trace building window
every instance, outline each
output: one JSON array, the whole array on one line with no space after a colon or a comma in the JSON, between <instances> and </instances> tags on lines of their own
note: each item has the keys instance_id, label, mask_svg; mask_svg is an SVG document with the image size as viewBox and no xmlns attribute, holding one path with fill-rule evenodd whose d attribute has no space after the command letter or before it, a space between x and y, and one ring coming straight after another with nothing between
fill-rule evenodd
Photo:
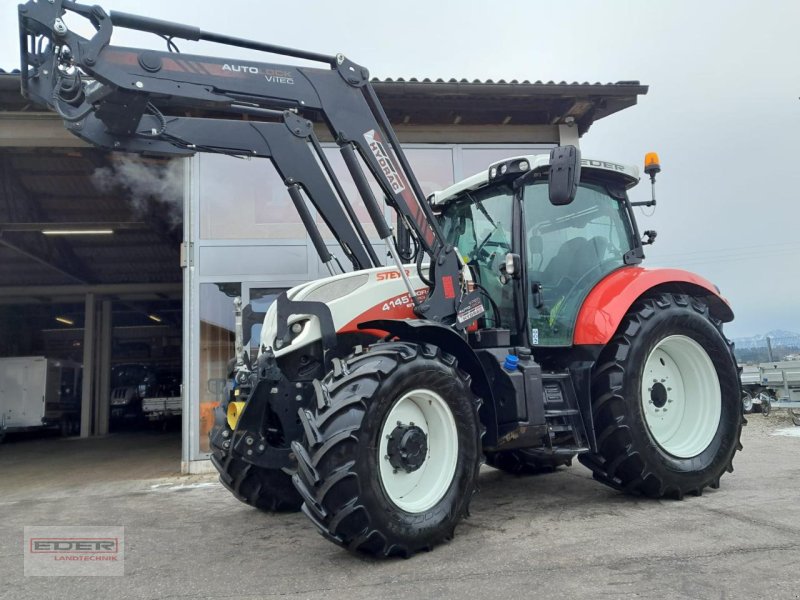
<instances>
[{"instance_id":1,"label":"building window","mask_svg":"<svg viewBox=\"0 0 800 600\"><path fill-rule=\"evenodd\" d=\"M199 159L200 239L263 239L306 240L307 234L286 190L286 186L270 161L266 159L242 159L216 154L200 154Z\"/></svg>"},{"instance_id":2,"label":"building window","mask_svg":"<svg viewBox=\"0 0 800 600\"><path fill-rule=\"evenodd\" d=\"M266 313L270 306L286 288L250 288L249 292L251 309L255 312L260 313ZM258 354L263 323L263 316L258 322L253 324L250 329L249 354L251 360L255 360ZM245 332L245 337L247 336L247 332Z\"/></svg>"},{"instance_id":3,"label":"building window","mask_svg":"<svg viewBox=\"0 0 800 600\"><path fill-rule=\"evenodd\" d=\"M307 234L286 191L286 186L270 161L266 159L247 160L215 154L200 154L199 159L200 222L200 238L206 240L259 239L282 240L306 240ZM449 186L454 182L453 153L450 147L437 148L406 148L406 154L426 195ZM326 147L324 152L339 180L360 222L371 239L377 239L377 234L366 209L345 166L338 148ZM378 185L368 176L373 193L379 202L383 202L383 193ZM324 237L329 240L334 239L320 216L316 218Z\"/></svg>"},{"instance_id":4,"label":"building window","mask_svg":"<svg viewBox=\"0 0 800 600\"><path fill-rule=\"evenodd\" d=\"M214 410L224 399L228 389L228 363L235 354L234 304L233 299L241 294L241 284L237 283L200 284L199 308L200 313L199 384L199 449L202 454L210 452L208 434L214 422Z\"/></svg>"}]
</instances>

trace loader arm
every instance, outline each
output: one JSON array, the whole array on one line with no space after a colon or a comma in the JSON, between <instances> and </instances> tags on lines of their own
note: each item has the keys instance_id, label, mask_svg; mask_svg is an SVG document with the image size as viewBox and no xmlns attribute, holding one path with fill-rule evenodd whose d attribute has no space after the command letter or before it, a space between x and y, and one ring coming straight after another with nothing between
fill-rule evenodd
<instances>
[{"instance_id":1,"label":"loader arm","mask_svg":"<svg viewBox=\"0 0 800 600\"><path fill-rule=\"evenodd\" d=\"M368 70L339 55L331 56L201 31L197 28L113 11L109 15L101 8L67 0L31 1L19 6L22 94L57 111L71 131L91 144L119 151L180 155L198 152L220 152L233 155L270 158L281 175L323 262L332 259L302 201L302 190L319 212L356 270L381 265L320 145L309 119L318 118L328 126L381 240L385 242L413 298L420 316L464 328L476 319L458 320L457 313L474 314L476 296L466 291L460 256L444 243L443 235L369 80ZM207 41L324 63L327 69L237 60L110 45L114 26L150 32L163 37ZM362 162L381 189L388 204L431 260L431 290L424 302L418 301L406 276L388 223L363 171ZM89 19L96 31L89 40L68 29L61 17L68 11ZM208 118L184 118L186 109L208 111ZM233 120L230 115L247 115L250 121Z\"/></svg>"}]
</instances>

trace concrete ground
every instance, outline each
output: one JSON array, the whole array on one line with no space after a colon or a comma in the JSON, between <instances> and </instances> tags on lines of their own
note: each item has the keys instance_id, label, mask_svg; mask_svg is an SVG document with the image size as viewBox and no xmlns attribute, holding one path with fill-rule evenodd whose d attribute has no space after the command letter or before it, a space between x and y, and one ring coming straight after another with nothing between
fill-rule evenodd
<instances>
[{"instance_id":1,"label":"concrete ground","mask_svg":"<svg viewBox=\"0 0 800 600\"><path fill-rule=\"evenodd\" d=\"M777 429L793 427L783 414L769 416L752 415L743 435L744 451L735 458L735 473L724 476L721 489L679 502L628 498L593 481L587 470L577 465L550 475L518 478L487 468L481 473L481 492L472 503L472 517L459 525L454 541L408 560L378 561L348 554L321 538L301 514L263 514L240 503L210 477L178 477L179 440L175 435L129 434L98 440L29 440L0 446L0 597L17 599L62 597L165 598L520 598L800 598L800 437L773 436ZM126 550L125 577L23 577L22 532L24 525L124 525Z\"/></svg>"}]
</instances>

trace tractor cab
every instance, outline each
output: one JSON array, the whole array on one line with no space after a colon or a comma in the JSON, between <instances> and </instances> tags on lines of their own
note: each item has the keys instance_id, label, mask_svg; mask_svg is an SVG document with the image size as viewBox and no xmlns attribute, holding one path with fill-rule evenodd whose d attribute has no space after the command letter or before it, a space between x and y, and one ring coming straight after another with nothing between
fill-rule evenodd
<instances>
[{"instance_id":1,"label":"tractor cab","mask_svg":"<svg viewBox=\"0 0 800 600\"><path fill-rule=\"evenodd\" d=\"M526 156L513 158L491 165L488 170L434 196L432 203L437 210L448 243L456 247L471 270L476 286L486 299L487 311L481 327L510 329L513 345L568 346L572 344L574 324L582 302L597 282L616 269L640 262L643 257L641 242L626 191L640 180L637 168L588 159L581 160L580 179L572 199L555 205L548 182L549 161L547 156Z\"/></svg>"}]
</instances>

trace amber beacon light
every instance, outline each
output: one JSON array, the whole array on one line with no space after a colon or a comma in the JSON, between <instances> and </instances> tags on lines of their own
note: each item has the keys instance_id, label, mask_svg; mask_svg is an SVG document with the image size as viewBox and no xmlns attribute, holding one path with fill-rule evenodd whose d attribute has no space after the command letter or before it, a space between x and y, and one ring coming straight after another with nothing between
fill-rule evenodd
<instances>
[{"instance_id":1,"label":"amber beacon light","mask_svg":"<svg viewBox=\"0 0 800 600\"><path fill-rule=\"evenodd\" d=\"M644 165L644 171L650 176L652 182L655 178L655 175L661 171L660 162L657 152L649 152L645 154Z\"/></svg>"}]
</instances>

